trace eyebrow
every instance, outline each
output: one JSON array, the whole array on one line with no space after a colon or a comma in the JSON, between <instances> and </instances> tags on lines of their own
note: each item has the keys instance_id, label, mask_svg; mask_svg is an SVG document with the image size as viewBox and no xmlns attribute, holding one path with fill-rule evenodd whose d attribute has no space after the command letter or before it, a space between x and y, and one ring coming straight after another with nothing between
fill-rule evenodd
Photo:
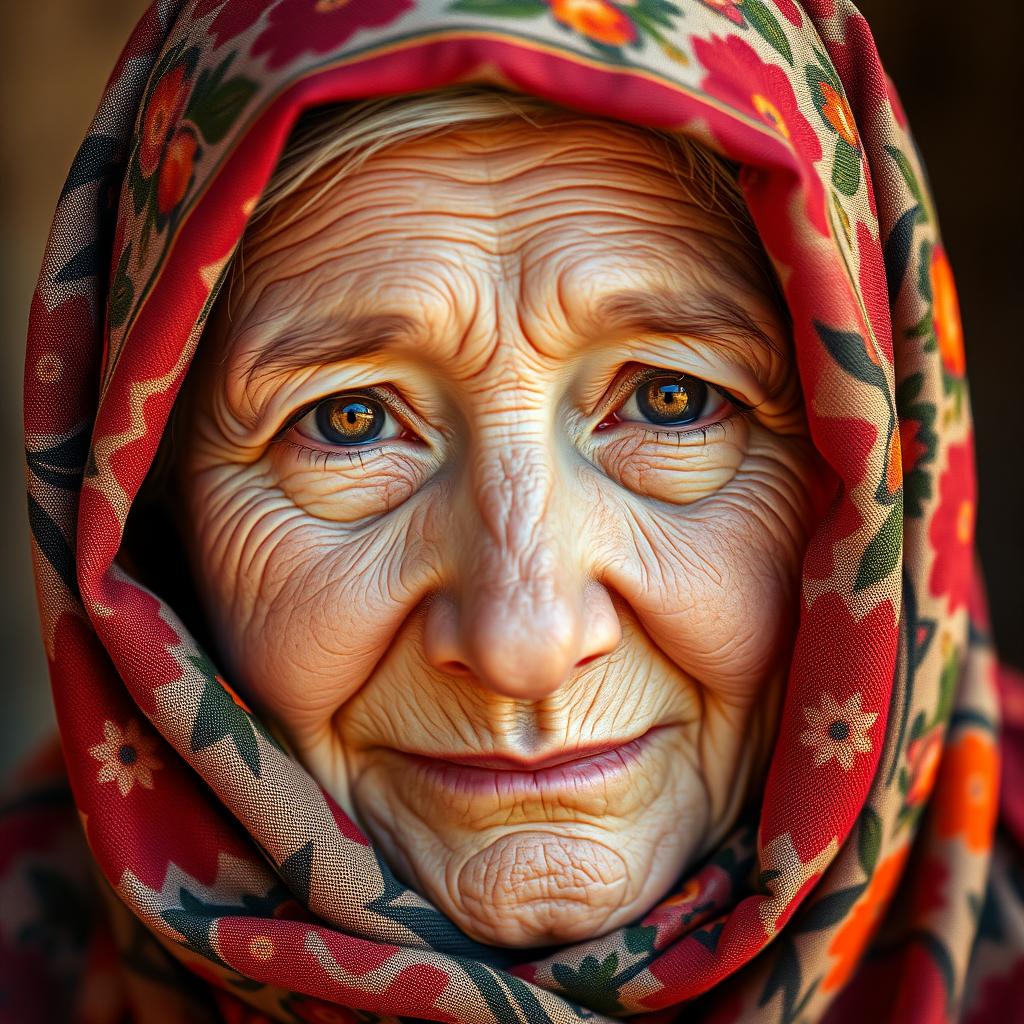
<instances>
[{"instance_id":1,"label":"eyebrow","mask_svg":"<svg viewBox=\"0 0 1024 1024\"><path fill-rule=\"evenodd\" d=\"M250 389L261 377L270 377L306 368L313 364L328 364L373 355L397 341L419 336L416 323L410 318L396 313L352 316L341 315L301 322L271 338L242 360L239 367L245 389ZM605 296L595 306L596 318L603 331L610 327L656 334L688 334L722 340L743 336L752 337L777 354L781 354L777 342L750 314L741 304L724 295L691 295L680 292L629 290Z\"/></svg>"},{"instance_id":2,"label":"eyebrow","mask_svg":"<svg viewBox=\"0 0 1024 1024\"><path fill-rule=\"evenodd\" d=\"M261 377L277 375L305 368L315 363L335 363L358 357L371 356L395 341L415 334L415 324L410 318L395 314L333 316L328 319L303 320L292 329L276 335L242 360L240 368L246 387Z\"/></svg>"},{"instance_id":3,"label":"eyebrow","mask_svg":"<svg viewBox=\"0 0 1024 1024\"><path fill-rule=\"evenodd\" d=\"M656 334L677 334L684 333L716 339L733 339L738 336L752 337L777 354L782 355L778 342L740 303L724 295L692 295L680 292L634 291L617 292L597 302L596 313L602 328L614 327ZM788 330L788 319L781 309L780 318Z\"/></svg>"}]
</instances>

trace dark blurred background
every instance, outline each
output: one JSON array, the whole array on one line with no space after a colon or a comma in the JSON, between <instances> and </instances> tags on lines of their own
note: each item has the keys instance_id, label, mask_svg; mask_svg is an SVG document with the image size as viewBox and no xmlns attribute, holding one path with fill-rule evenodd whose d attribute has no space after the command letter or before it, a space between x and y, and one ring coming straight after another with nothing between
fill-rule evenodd
<instances>
[{"instance_id":1,"label":"dark blurred background","mask_svg":"<svg viewBox=\"0 0 1024 1024\"><path fill-rule=\"evenodd\" d=\"M1019 322L1024 311L1022 194L1024 159L1022 17L1017 0L988 0L969 5L953 0L862 0L860 7L872 25L881 55L900 91L927 165L961 299L976 435L981 493L977 543L986 573L996 639L1004 659L1024 669L1024 415L1020 398L1024 384L1024 335ZM145 5L141 0L35 0L0 5L0 84L4 114L0 136L1 317L8 339L0 357L0 564L4 570L0 602L0 646L8 666L4 710L0 717L0 773L22 756L49 727L52 712L32 586L22 470L21 394L25 332L30 298L56 196L119 50Z\"/></svg>"}]
</instances>

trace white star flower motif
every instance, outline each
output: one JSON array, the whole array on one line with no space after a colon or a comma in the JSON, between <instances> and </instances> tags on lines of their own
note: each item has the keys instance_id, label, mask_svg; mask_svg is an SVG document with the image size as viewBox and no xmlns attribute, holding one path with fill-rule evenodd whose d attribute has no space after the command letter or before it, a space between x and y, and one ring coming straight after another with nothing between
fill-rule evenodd
<instances>
[{"instance_id":1,"label":"white star flower motif","mask_svg":"<svg viewBox=\"0 0 1024 1024\"><path fill-rule=\"evenodd\" d=\"M104 722L104 742L91 747L88 752L101 763L96 779L102 784L115 780L122 796L126 796L136 784L145 789L153 789L153 771L162 767L162 763L154 754L155 739L143 736L137 720L130 720L123 729L110 719Z\"/></svg>"},{"instance_id":2,"label":"white star flower motif","mask_svg":"<svg viewBox=\"0 0 1024 1024\"><path fill-rule=\"evenodd\" d=\"M855 753L871 752L872 744L866 734L877 718L877 712L865 712L862 708L862 695L858 690L841 705L830 693L822 692L820 707L803 707L803 713L809 727L800 734L801 743L816 750L814 761L816 765L824 764L834 757L847 772L853 765Z\"/></svg>"}]
</instances>

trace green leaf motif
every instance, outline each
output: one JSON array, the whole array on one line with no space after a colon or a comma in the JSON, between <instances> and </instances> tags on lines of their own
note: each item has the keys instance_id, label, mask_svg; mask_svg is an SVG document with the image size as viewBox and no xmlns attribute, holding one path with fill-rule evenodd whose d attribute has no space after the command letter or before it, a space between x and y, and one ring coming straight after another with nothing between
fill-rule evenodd
<instances>
[{"instance_id":1,"label":"green leaf motif","mask_svg":"<svg viewBox=\"0 0 1024 1024\"><path fill-rule=\"evenodd\" d=\"M923 223L928 220L927 208L924 195L922 191L907 157L899 148L886 144L885 149L896 164L910 192L916 201L919 212L919 218Z\"/></svg>"},{"instance_id":2,"label":"green leaf motif","mask_svg":"<svg viewBox=\"0 0 1024 1024\"><path fill-rule=\"evenodd\" d=\"M927 722L927 717L924 711L920 710L916 715L909 733L909 741L912 742L922 736L926 730Z\"/></svg>"},{"instance_id":3,"label":"green leaf motif","mask_svg":"<svg viewBox=\"0 0 1024 1024\"><path fill-rule=\"evenodd\" d=\"M678 18L682 17L682 12L678 5L668 0L637 0L636 5L625 12L642 28L652 31L652 26L658 26L668 29L673 28Z\"/></svg>"},{"instance_id":4,"label":"green leaf motif","mask_svg":"<svg viewBox=\"0 0 1024 1024\"><path fill-rule=\"evenodd\" d=\"M263 896L243 892L239 904L221 904L209 903L195 896L182 886L179 891L179 906L162 912L161 917L182 936L184 946L206 958L225 967L229 966L214 949L210 940L211 925L219 918L226 916L244 916L267 917L287 898L287 894L281 885L275 885Z\"/></svg>"},{"instance_id":5,"label":"green leaf motif","mask_svg":"<svg viewBox=\"0 0 1024 1024\"><path fill-rule=\"evenodd\" d=\"M820 72L824 79L830 83L837 92L841 92L843 88L840 79L833 66L831 61L826 53L816 47L811 46L819 66L816 70Z\"/></svg>"},{"instance_id":6,"label":"green leaf motif","mask_svg":"<svg viewBox=\"0 0 1024 1024\"><path fill-rule=\"evenodd\" d=\"M815 992L820 979L813 981L801 997L800 992L803 982L799 956L796 952L793 940L787 936L780 941L775 964L758 1001L758 1007L766 1007L780 992L782 996L782 1011L779 1024L792 1024L801 1019L801 1015Z\"/></svg>"},{"instance_id":7,"label":"green leaf motif","mask_svg":"<svg viewBox=\"0 0 1024 1024\"><path fill-rule=\"evenodd\" d=\"M875 810L866 805L860 817L860 824L858 834L858 857L861 867L868 879L873 875L878 858L881 845L883 829L881 819Z\"/></svg>"},{"instance_id":8,"label":"green leaf motif","mask_svg":"<svg viewBox=\"0 0 1024 1024\"><path fill-rule=\"evenodd\" d=\"M934 716L935 722L945 722L952 716L957 684L960 677L961 658L960 653L954 644L944 662L940 678L940 687L939 700Z\"/></svg>"},{"instance_id":9,"label":"green leaf motif","mask_svg":"<svg viewBox=\"0 0 1024 1024\"><path fill-rule=\"evenodd\" d=\"M898 566L902 552L902 538L903 502L901 494L891 508L884 522L865 550L860 563L854 589L858 591L870 586L889 575Z\"/></svg>"},{"instance_id":10,"label":"green leaf motif","mask_svg":"<svg viewBox=\"0 0 1024 1024\"><path fill-rule=\"evenodd\" d=\"M216 144L221 141L257 90L256 82L241 76L236 76L225 81L224 77L233 59L233 54L217 68L210 72L202 72L192 93L186 115L195 123L206 142Z\"/></svg>"},{"instance_id":11,"label":"green leaf motif","mask_svg":"<svg viewBox=\"0 0 1024 1024\"><path fill-rule=\"evenodd\" d=\"M837 138L833 167L832 181L836 188L845 195L853 197L859 189L861 177L861 165L860 154L842 138Z\"/></svg>"},{"instance_id":12,"label":"green leaf motif","mask_svg":"<svg viewBox=\"0 0 1024 1024\"><path fill-rule=\"evenodd\" d=\"M918 401L924 384L924 375L919 372L910 375L897 387L896 404L900 423L907 425L906 441L908 445L921 446L922 450L917 454L913 465L904 475L905 510L908 516L918 518L923 514L926 502L933 495L932 477L925 465L934 462L937 445L937 436L934 429L937 412L936 404L926 401ZM909 428L914 425L913 433Z\"/></svg>"},{"instance_id":13,"label":"green leaf motif","mask_svg":"<svg viewBox=\"0 0 1024 1024\"><path fill-rule=\"evenodd\" d=\"M712 952L716 951L724 926L724 921L717 921L705 928L699 929L692 933L695 941L697 941L707 949Z\"/></svg>"},{"instance_id":14,"label":"green leaf motif","mask_svg":"<svg viewBox=\"0 0 1024 1024\"><path fill-rule=\"evenodd\" d=\"M184 947L216 963L227 966L214 949L210 939L211 925L218 915L218 908L205 904L182 887L179 898L180 907L163 911L161 917L176 931L182 936ZM237 912L237 908L230 908L232 913Z\"/></svg>"},{"instance_id":15,"label":"green leaf motif","mask_svg":"<svg viewBox=\"0 0 1024 1024\"><path fill-rule=\"evenodd\" d=\"M253 776L258 778L261 773L260 757L256 736L258 732L268 743L281 748L261 725L243 708L236 703L218 680L212 663L203 656L188 658L204 674L204 684L199 706L192 729L191 748L194 752L199 752L227 737L231 739L240 757Z\"/></svg>"},{"instance_id":16,"label":"green leaf motif","mask_svg":"<svg viewBox=\"0 0 1024 1024\"><path fill-rule=\"evenodd\" d=\"M910 258L914 231L920 207L911 207L902 214L893 226L885 243L883 252L888 295L891 304L895 305L903 284Z\"/></svg>"},{"instance_id":17,"label":"green leaf motif","mask_svg":"<svg viewBox=\"0 0 1024 1024\"><path fill-rule=\"evenodd\" d=\"M626 946L629 952L636 954L648 953L654 948L654 944L657 934L657 928L653 926L637 926L625 929L624 936Z\"/></svg>"},{"instance_id":18,"label":"green leaf motif","mask_svg":"<svg viewBox=\"0 0 1024 1024\"><path fill-rule=\"evenodd\" d=\"M618 1001L618 992L613 983L618 966L618 957L616 953L611 953L602 961L591 955L585 956L576 970L566 965L555 963L551 968L554 979L568 996L599 1012L611 1013L620 1012L624 1009Z\"/></svg>"},{"instance_id":19,"label":"green leaf motif","mask_svg":"<svg viewBox=\"0 0 1024 1024\"><path fill-rule=\"evenodd\" d=\"M837 363L857 379L885 391L886 387L885 377L881 369L868 355L863 337L859 333L836 330L815 321L814 325L819 337Z\"/></svg>"},{"instance_id":20,"label":"green leaf motif","mask_svg":"<svg viewBox=\"0 0 1024 1024\"><path fill-rule=\"evenodd\" d=\"M933 299L931 280L931 268L933 249L932 243L926 239L920 244L918 259L918 289L922 298L931 306ZM928 319L931 320L931 312L929 308Z\"/></svg>"},{"instance_id":21,"label":"green leaf motif","mask_svg":"<svg viewBox=\"0 0 1024 1024\"><path fill-rule=\"evenodd\" d=\"M308 905L312 870L313 841L310 840L287 857L279 866L279 872L288 884L290 889L301 901L304 905Z\"/></svg>"},{"instance_id":22,"label":"green leaf motif","mask_svg":"<svg viewBox=\"0 0 1024 1024\"><path fill-rule=\"evenodd\" d=\"M818 900L799 916L799 920L794 923L796 933L814 932L832 926L845 918L866 888L866 883L862 883L829 894Z\"/></svg>"},{"instance_id":23,"label":"green leaf motif","mask_svg":"<svg viewBox=\"0 0 1024 1024\"><path fill-rule=\"evenodd\" d=\"M110 292L108 311L109 323L112 328L120 327L127 318L134 299L134 286L127 274L127 269L132 247L130 242L123 251L116 270Z\"/></svg>"},{"instance_id":24,"label":"green leaf motif","mask_svg":"<svg viewBox=\"0 0 1024 1024\"><path fill-rule=\"evenodd\" d=\"M447 11L452 11L502 17L533 17L545 13L549 10L548 5L541 0L455 0L448 6Z\"/></svg>"},{"instance_id":25,"label":"green leaf motif","mask_svg":"<svg viewBox=\"0 0 1024 1024\"><path fill-rule=\"evenodd\" d=\"M760 0L741 0L739 7L748 20L750 25L793 67L793 56L790 44L779 22L765 3Z\"/></svg>"}]
</instances>

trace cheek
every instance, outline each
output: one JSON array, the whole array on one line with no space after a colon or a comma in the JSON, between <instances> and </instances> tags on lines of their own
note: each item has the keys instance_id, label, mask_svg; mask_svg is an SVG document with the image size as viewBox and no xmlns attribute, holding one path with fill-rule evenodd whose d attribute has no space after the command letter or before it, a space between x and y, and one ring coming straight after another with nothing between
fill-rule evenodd
<instances>
[{"instance_id":1,"label":"cheek","mask_svg":"<svg viewBox=\"0 0 1024 1024\"><path fill-rule=\"evenodd\" d=\"M316 520L249 469L232 468L198 474L188 486L190 558L208 620L215 632L226 667L256 706L276 719L298 743L323 728L337 708L359 689L373 671L403 621L432 583L424 574L436 560L429 552L430 512L422 503L408 502L389 515L358 528Z\"/></svg>"},{"instance_id":2,"label":"cheek","mask_svg":"<svg viewBox=\"0 0 1024 1024\"><path fill-rule=\"evenodd\" d=\"M609 581L622 592L653 641L677 663L695 676L701 684L743 701L752 697L787 654L795 617L802 556L813 520L812 486L814 461L811 446L804 439L781 438L753 424L744 458L727 485L694 506L680 508L634 499L617 516L620 531L619 550Z\"/></svg>"}]
</instances>

